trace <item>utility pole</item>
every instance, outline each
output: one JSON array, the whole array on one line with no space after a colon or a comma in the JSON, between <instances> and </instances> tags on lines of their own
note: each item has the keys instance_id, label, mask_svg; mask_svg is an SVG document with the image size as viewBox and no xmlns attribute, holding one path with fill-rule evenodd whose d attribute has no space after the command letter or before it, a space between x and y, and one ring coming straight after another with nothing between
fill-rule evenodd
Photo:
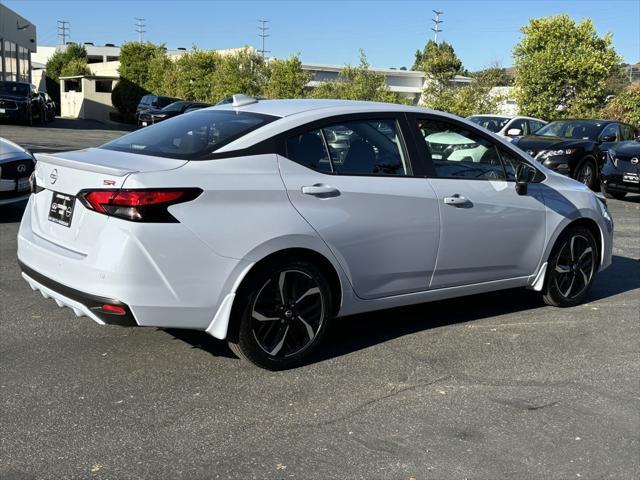
<instances>
[{"instance_id":1,"label":"utility pole","mask_svg":"<svg viewBox=\"0 0 640 480\"><path fill-rule=\"evenodd\" d=\"M432 19L434 26L431 30L434 31L434 39L435 43L437 43L438 33L442 32L444 30L440 29L440 24L443 23L443 20L440 20L440 15L441 15L445 12L434 10L432 10L436 17L435 19Z\"/></svg>"},{"instance_id":2,"label":"utility pole","mask_svg":"<svg viewBox=\"0 0 640 480\"><path fill-rule=\"evenodd\" d=\"M135 30L138 34L140 44L142 41L142 34L147 32L143 29L146 27L145 20L144 18L135 17L136 22L135 25Z\"/></svg>"},{"instance_id":3,"label":"utility pole","mask_svg":"<svg viewBox=\"0 0 640 480\"><path fill-rule=\"evenodd\" d=\"M260 33L258 35L262 41L262 47L259 51L261 54L264 61L265 57L265 54L270 52L269 50L265 50L265 38L271 36L265 33L270 29L265 25L269 23L269 20L259 19L258 21L260 24L258 28Z\"/></svg>"},{"instance_id":4,"label":"utility pole","mask_svg":"<svg viewBox=\"0 0 640 480\"><path fill-rule=\"evenodd\" d=\"M66 45L67 36L68 37L70 37L70 24L68 21L58 20L57 22L58 36L61 40L61 45Z\"/></svg>"}]
</instances>

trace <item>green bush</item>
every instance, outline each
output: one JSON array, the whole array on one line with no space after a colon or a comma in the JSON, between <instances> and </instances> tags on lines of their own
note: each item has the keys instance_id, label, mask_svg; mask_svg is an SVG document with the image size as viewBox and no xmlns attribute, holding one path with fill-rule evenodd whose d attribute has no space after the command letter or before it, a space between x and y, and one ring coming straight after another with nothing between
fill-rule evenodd
<instances>
[{"instance_id":1,"label":"green bush","mask_svg":"<svg viewBox=\"0 0 640 480\"><path fill-rule=\"evenodd\" d=\"M602 110L601 115L606 118L626 122L640 129L640 82L636 82L625 89L616 97Z\"/></svg>"}]
</instances>

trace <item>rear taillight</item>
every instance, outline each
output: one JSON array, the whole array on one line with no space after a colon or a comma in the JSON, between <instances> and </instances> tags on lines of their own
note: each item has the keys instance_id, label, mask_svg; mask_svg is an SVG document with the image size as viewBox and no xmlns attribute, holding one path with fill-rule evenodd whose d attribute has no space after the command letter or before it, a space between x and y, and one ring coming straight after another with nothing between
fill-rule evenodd
<instances>
[{"instance_id":1,"label":"rear taillight","mask_svg":"<svg viewBox=\"0 0 640 480\"><path fill-rule=\"evenodd\" d=\"M111 189L95 190L82 190L77 197L84 206L99 213L137 222L175 222L179 221L168 212L168 206L193 200L201 194L202 190L198 188L188 188L184 189L146 189L124 190Z\"/></svg>"}]
</instances>

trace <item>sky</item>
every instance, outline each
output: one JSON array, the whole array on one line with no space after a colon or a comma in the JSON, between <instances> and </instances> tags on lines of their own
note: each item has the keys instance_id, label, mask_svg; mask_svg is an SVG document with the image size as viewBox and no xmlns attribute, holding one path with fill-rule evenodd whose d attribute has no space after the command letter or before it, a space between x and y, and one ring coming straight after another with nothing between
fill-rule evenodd
<instances>
[{"instance_id":1,"label":"sky","mask_svg":"<svg viewBox=\"0 0 640 480\"><path fill-rule=\"evenodd\" d=\"M520 28L532 18L565 13L577 20L591 18L599 34L612 33L614 46L626 63L640 62L640 0L425 0L417 1L367 0L211 1L171 0L136 1L116 0L0 0L4 5L36 24L39 45L54 45L59 43L56 20L70 21L71 40L78 42L109 43L121 44L126 41L137 39L134 17L144 17L146 25L144 40L165 44L170 49L196 46L202 49L219 49L250 45L260 48L258 33L258 19L269 19L266 46L270 56L285 57L297 53L303 62L341 65L358 63L359 48L363 48L373 68L411 67L416 49L421 49L429 38L433 38L432 9L443 11L439 40L447 41L453 45L465 68L474 71L497 63L504 67L512 65L511 50L520 38Z\"/></svg>"}]
</instances>

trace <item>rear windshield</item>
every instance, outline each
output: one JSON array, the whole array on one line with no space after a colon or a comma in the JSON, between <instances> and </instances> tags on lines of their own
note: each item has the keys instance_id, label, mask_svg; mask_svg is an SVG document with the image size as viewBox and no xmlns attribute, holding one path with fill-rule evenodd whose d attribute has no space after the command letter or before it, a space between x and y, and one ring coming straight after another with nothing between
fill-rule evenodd
<instances>
[{"instance_id":1,"label":"rear windshield","mask_svg":"<svg viewBox=\"0 0 640 480\"><path fill-rule=\"evenodd\" d=\"M156 156L186 160L197 160L202 159L219 148L279 118L270 115L224 110L200 110L189 114L176 117L131 133L101 146L100 148L144 155Z\"/></svg>"}]
</instances>

